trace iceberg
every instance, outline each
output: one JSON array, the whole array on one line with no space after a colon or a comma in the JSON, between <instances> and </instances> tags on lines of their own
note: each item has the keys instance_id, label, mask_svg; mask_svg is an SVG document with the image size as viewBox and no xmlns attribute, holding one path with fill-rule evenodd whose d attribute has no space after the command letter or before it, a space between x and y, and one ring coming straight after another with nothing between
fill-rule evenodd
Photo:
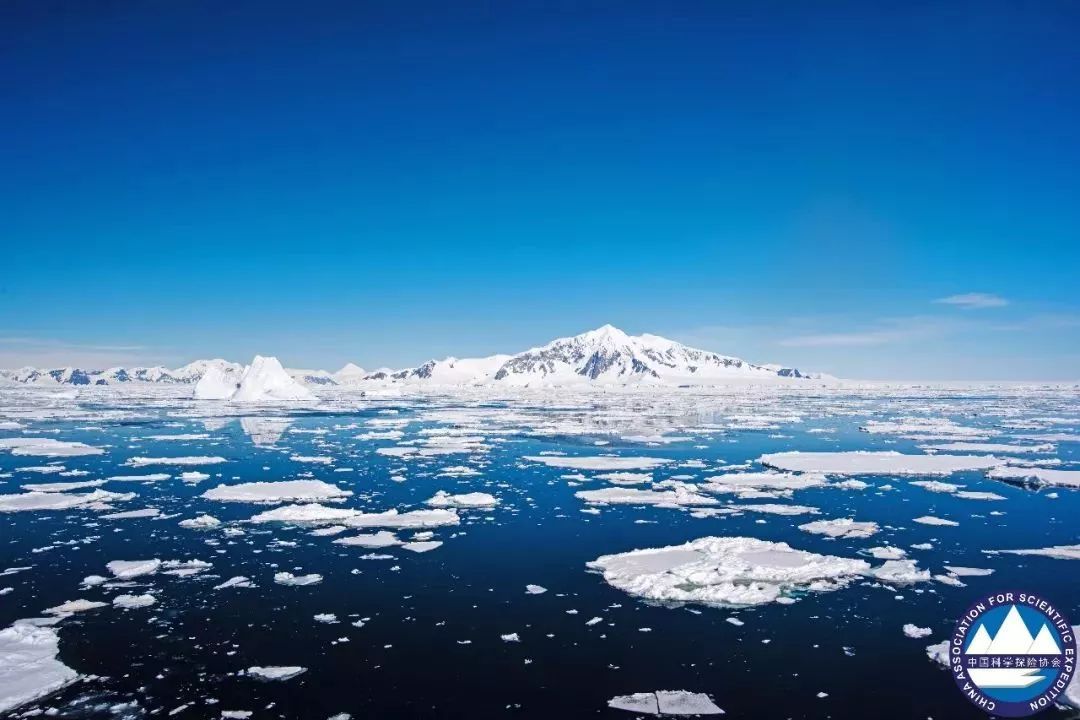
<instances>
[{"instance_id":1,"label":"iceberg","mask_svg":"<svg viewBox=\"0 0 1080 720\"><path fill-rule=\"evenodd\" d=\"M229 399L234 402L251 403L268 403L279 402L314 401L318 399L306 388L289 375L275 357L265 357L257 355L243 373L238 387Z\"/></svg>"}]
</instances>

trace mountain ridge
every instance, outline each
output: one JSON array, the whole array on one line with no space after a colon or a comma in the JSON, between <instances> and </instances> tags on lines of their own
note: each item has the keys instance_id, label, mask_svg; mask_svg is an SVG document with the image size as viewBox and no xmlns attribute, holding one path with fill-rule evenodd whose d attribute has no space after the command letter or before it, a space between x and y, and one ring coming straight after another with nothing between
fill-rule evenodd
<instances>
[{"instance_id":1,"label":"mountain ridge","mask_svg":"<svg viewBox=\"0 0 1080 720\"><path fill-rule=\"evenodd\" d=\"M338 371L288 369L284 372L304 386L463 385L498 384L512 386L596 384L605 385L649 384L664 385L708 385L741 380L832 380L832 376L804 372L789 366L751 363L736 357L690 347L655 334L630 335L610 324L551 342L514 354L498 354L486 357L432 359L416 367L367 371L349 362ZM248 366L219 359L197 360L173 370L161 366L124 368L116 367L100 370L70 367L48 369L28 367L12 370L0 370L0 379L23 384L116 385L131 383L168 384L197 384L210 370L215 377L239 378Z\"/></svg>"}]
</instances>

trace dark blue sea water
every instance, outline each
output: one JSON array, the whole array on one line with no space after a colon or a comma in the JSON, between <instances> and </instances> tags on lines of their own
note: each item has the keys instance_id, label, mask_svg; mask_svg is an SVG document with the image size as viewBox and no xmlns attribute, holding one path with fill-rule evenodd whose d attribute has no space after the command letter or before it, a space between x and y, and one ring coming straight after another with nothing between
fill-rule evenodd
<instances>
[{"instance_id":1,"label":"dark blue sea water","mask_svg":"<svg viewBox=\"0 0 1080 720\"><path fill-rule=\"evenodd\" d=\"M173 478L155 483L107 482L104 490L139 493L115 510L155 507L171 518L106 520L91 509L0 514L0 567L32 567L0 579L0 628L74 598L108 601L119 592L152 592L158 604L128 611L107 607L61 620L59 659L87 678L19 711L50 710L60 717L157 717L208 718L227 710L251 710L254 718L403 717L631 717L605 706L612 696L664 688L708 693L729 717L822 718L985 718L961 696L947 672L927 659L925 647L947 637L960 613L979 595L997 588L1027 588L1054 599L1080 624L1079 561L982 553L991 549L1076 544L1080 535L1080 492L1005 484L972 471L938 479L1006 496L998 502L965 500L915 487L905 477L865 477L867 490L805 489L786 502L818 507L818 518L756 514L699 519L680 509L621 506L586 515L574 491L605 486L600 480L573 486L559 476L572 472L521 461L539 453L643 455L706 462L707 469L670 466L653 475L693 474L696 481L771 451L868 449L919 452L920 441L858 431L864 420L919 415L990 430L996 443L1024 433L1077 433L1080 426L1075 394L944 393L914 390L899 394L724 400L686 395L670 401L581 398L537 401L343 398L320 409L207 407L184 400L89 395L48 404L26 394L2 398L0 417L24 425L0 437L44 436L105 448L104 455L63 458L23 457L0 451L0 493L19 493L21 485L167 471ZM930 581L894 589L862 581L840 591L802 596L797 603L740 609L652 606L605 584L585 566L599 555L686 542L707 535L756 537L815 552L852 557L872 546L895 545L937 575L945 564L995 569L993 576L963 578L966 588ZM426 553L344 547L303 527L245 523L265 506L205 501L200 494L219 484L311 476L354 492L343 505L368 511L417 509L438 490L492 493L501 503L495 510L461 510L462 525L434 530L443 546ZM106 562L149 558L206 561L214 567L192 578L158 574L137 579L135 588L79 587L87 574L107 575ZM450 430L483 437L489 450L404 460L375 451ZM832 540L798 530L798 523L835 516L877 521L883 529L873 538ZM202 467L125 467L129 457L224 456L225 464ZM262 682L236 673L253 665L300 665L308 671L286 682ZM401 440L356 440L371 421L400 421ZM274 572L321 573L321 584L292 588L273 583ZM621 440L644 430L694 438L659 446ZM179 527L178 521L206 512L224 521L221 528L200 532ZM243 417L283 419L256 443L240 422ZM1056 442L1060 468L1080 468L1080 443ZM27 472L21 468L51 463L90 472L82 478ZM766 429L739 429L753 413L795 416ZM257 588L213 590L235 574L249 576ZM959 527L929 527L911 522L924 514L956 520ZM481 471L477 477L438 477L441 468L466 465ZM933 629L924 640L904 637L905 622ZM212 478L191 484L175 477L183 470L207 471ZM204 439L154 442L149 435L206 434ZM293 455L332 457L329 465L290 460ZM338 625L315 622L319 613L337 614ZM360 560L368 552L392 554L392 560ZM546 587L544 595L525 594L527 583ZM518 632L520 644L499 639Z\"/></svg>"}]
</instances>

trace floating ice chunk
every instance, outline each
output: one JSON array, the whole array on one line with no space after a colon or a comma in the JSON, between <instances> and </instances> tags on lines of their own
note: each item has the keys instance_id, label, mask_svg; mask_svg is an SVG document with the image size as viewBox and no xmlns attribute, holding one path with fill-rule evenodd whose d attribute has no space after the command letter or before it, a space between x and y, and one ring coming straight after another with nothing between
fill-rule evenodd
<instances>
[{"instance_id":1,"label":"floating ice chunk","mask_svg":"<svg viewBox=\"0 0 1080 720\"><path fill-rule=\"evenodd\" d=\"M596 475L595 479L607 481L617 485L631 485L644 483L652 481L652 475L648 473L620 472L609 472Z\"/></svg>"},{"instance_id":2,"label":"floating ice chunk","mask_svg":"<svg viewBox=\"0 0 1080 720\"><path fill-rule=\"evenodd\" d=\"M64 510L82 507L93 509L108 509L107 503L128 501L135 497L135 493L115 493L98 489L88 493L76 494L32 492L4 495L0 495L0 512L9 512L51 510Z\"/></svg>"},{"instance_id":3,"label":"floating ice chunk","mask_svg":"<svg viewBox=\"0 0 1080 720\"><path fill-rule=\"evenodd\" d=\"M147 518L156 518L161 516L160 510L156 508L146 508L142 509L104 514L100 516L102 519L113 520Z\"/></svg>"},{"instance_id":4,"label":"floating ice chunk","mask_svg":"<svg viewBox=\"0 0 1080 720\"><path fill-rule=\"evenodd\" d=\"M871 570L866 574L886 583L897 584L911 584L930 580L930 572L918 568L914 560L903 560L888 560L878 567Z\"/></svg>"},{"instance_id":5,"label":"floating ice chunk","mask_svg":"<svg viewBox=\"0 0 1080 720\"><path fill-rule=\"evenodd\" d=\"M135 482L153 482L167 480L172 476L167 473L154 473L143 475L119 475L108 477L106 481Z\"/></svg>"},{"instance_id":6,"label":"floating ice chunk","mask_svg":"<svg viewBox=\"0 0 1080 720\"><path fill-rule=\"evenodd\" d=\"M64 457L98 455L104 454L104 450L80 442L62 441L50 438L38 437L26 437L22 438L0 438L0 450L10 450L14 456Z\"/></svg>"},{"instance_id":7,"label":"floating ice chunk","mask_svg":"<svg viewBox=\"0 0 1080 720\"><path fill-rule=\"evenodd\" d=\"M205 371L195 387L193 394L194 399L203 400L228 400L235 394L238 388L238 382L236 376L232 373L228 373L221 367L210 365Z\"/></svg>"},{"instance_id":8,"label":"floating ice chunk","mask_svg":"<svg viewBox=\"0 0 1080 720\"><path fill-rule=\"evenodd\" d=\"M739 627L744 626L745 622L738 618L734 617L725 618L725 621L734 626Z\"/></svg>"},{"instance_id":9,"label":"floating ice chunk","mask_svg":"<svg viewBox=\"0 0 1080 720\"><path fill-rule=\"evenodd\" d=\"M669 491L647 490L635 488L625 488L619 487L580 491L575 493L575 497L590 503L599 504L641 504L678 506L699 505L714 505L720 502L715 498L704 496L693 491L693 486L680 484Z\"/></svg>"},{"instance_id":10,"label":"floating ice chunk","mask_svg":"<svg viewBox=\"0 0 1080 720\"><path fill-rule=\"evenodd\" d=\"M222 710L220 717L224 720L245 720L253 715L253 711L239 710Z\"/></svg>"},{"instance_id":11,"label":"floating ice chunk","mask_svg":"<svg viewBox=\"0 0 1080 720\"><path fill-rule=\"evenodd\" d=\"M69 600L57 606L45 610L44 613L52 615L66 615L98 609L107 605L105 602L93 601L82 599Z\"/></svg>"},{"instance_id":12,"label":"floating ice chunk","mask_svg":"<svg viewBox=\"0 0 1080 720\"><path fill-rule=\"evenodd\" d=\"M871 434L888 434L925 439L936 438L981 438L987 435L985 430L960 425L947 418L930 418L911 417L899 419L895 421L868 421L858 429Z\"/></svg>"},{"instance_id":13,"label":"floating ice chunk","mask_svg":"<svg viewBox=\"0 0 1080 720\"><path fill-rule=\"evenodd\" d=\"M530 594L535 595L546 593L547 589L541 586L532 584L528 584L526 587L526 594Z\"/></svg>"},{"instance_id":14,"label":"floating ice chunk","mask_svg":"<svg viewBox=\"0 0 1080 720\"><path fill-rule=\"evenodd\" d=\"M297 462L312 464L319 464L328 465L333 463L333 458L329 456L315 456L291 455L290 460Z\"/></svg>"},{"instance_id":15,"label":"floating ice chunk","mask_svg":"<svg viewBox=\"0 0 1080 720\"><path fill-rule=\"evenodd\" d=\"M865 561L817 554L796 550L785 544L744 537L704 537L681 545L603 556L587 564L588 568L602 572L605 582L632 595L657 602L685 602L716 606L736 606L765 604L799 591L829 591L842 588L855 578L869 573L871 567Z\"/></svg>"},{"instance_id":16,"label":"floating ice chunk","mask_svg":"<svg viewBox=\"0 0 1080 720\"><path fill-rule=\"evenodd\" d=\"M380 531L373 534L363 534L335 539L333 543L341 545L369 548L379 548L400 545L401 543L393 533L388 531Z\"/></svg>"},{"instance_id":17,"label":"floating ice chunk","mask_svg":"<svg viewBox=\"0 0 1080 720\"><path fill-rule=\"evenodd\" d=\"M724 713L706 694L679 690L675 691L659 691L618 696L608 701L608 706L614 709L653 715L686 716L691 715L715 715Z\"/></svg>"},{"instance_id":18,"label":"floating ice chunk","mask_svg":"<svg viewBox=\"0 0 1080 720\"><path fill-rule=\"evenodd\" d=\"M163 562L159 559L151 559L149 560L140 560L130 561L116 560L108 562L106 567L116 578L125 580L146 575L155 574L159 570Z\"/></svg>"},{"instance_id":19,"label":"floating ice chunk","mask_svg":"<svg viewBox=\"0 0 1080 720\"><path fill-rule=\"evenodd\" d=\"M808 506L767 503L768 504L749 504L731 505L730 508L737 511L744 511L787 516L793 516L807 514L817 515L820 511L817 508Z\"/></svg>"},{"instance_id":20,"label":"floating ice chunk","mask_svg":"<svg viewBox=\"0 0 1080 720\"><path fill-rule=\"evenodd\" d=\"M180 527L188 529L195 529L199 530L212 529L222 524L220 520L210 515L202 514L195 518L182 520L178 523Z\"/></svg>"},{"instance_id":21,"label":"floating ice chunk","mask_svg":"<svg viewBox=\"0 0 1080 720\"><path fill-rule=\"evenodd\" d=\"M343 521L346 526L355 528L366 527L383 527L403 529L411 529L430 528L456 525L460 524L460 518L454 509L415 510L402 513L393 509L382 513L357 513Z\"/></svg>"},{"instance_id":22,"label":"floating ice chunk","mask_svg":"<svg viewBox=\"0 0 1080 720\"><path fill-rule=\"evenodd\" d=\"M256 586L245 576L235 576L214 587L215 590L218 590L230 588L252 588Z\"/></svg>"},{"instance_id":23,"label":"floating ice chunk","mask_svg":"<svg viewBox=\"0 0 1080 720\"><path fill-rule=\"evenodd\" d=\"M256 355L251 364L244 371L237 389L230 399L234 402L278 402L313 401L318 400L310 391L290 376L275 357L265 357Z\"/></svg>"},{"instance_id":24,"label":"floating ice chunk","mask_svg":"<svg viewBox=\"0 0 1080 720\"><path fill-rule=\"evenodd\" d=\"M425 502L428 506L439 508L483 508L496 506L499 502L494 496L487 493L476 492L454 495L449 494L441 490Z\"/></svg>"},{"instance_id":25,"label":"floating ice chunk","mask_svg":"<svg viewBox=\"0 0 1080 720\"><path fill-rule=\"evenodd\" d=\"M988 576L994 573L994 569L990 569L969 567L944 565L944 569L951 574L960 577L975 577Z\"/></svg>"},{"instance_id":26,"label":"floating ice chunk","mask_svg":"<svg viewBox=\"0 0 1080 720\"><path fill-rule=\"evenodd\" d=\"M44 697L61 689L78 678L77 673L58 660L59 638L55 629L17 622L15 624L0 631L0 714L4 714L13 709Z\"/></svg>"},{"instance_id":27,"label":"floating ice chunk","mask_svg":"<svg viewBox=\"0 0 1080 720\"><path fill-rule=\"evenodd\" d=\"M921 487L931 492L942 493L946 493L950 494L958 491L965 486L933 480L928 481L912 481L910 485Z\"/></svg>"},{"instance_id":28,"label":"floating ice chunk","mask_svg":"<svg viewBox=\"0 0 1080 720\"><path fill-rule=\"evenodd\" d=\"M188 471L186 472L182 472L179 476L182 481L190 483L200 482L210 478L209 474L196 471Z\"/></svg>"},{"instance_id":29,"label":"floating ice chunk","mask_svg":"<svg viewBox=\"0 0 1080 720\"><path fill-rule=\"evenodd\" d=\"M922 516L913 519L913 522L931 526L957 526L960 524L954 521L933 516Z\"/></svg>"},{"instance_id":30,"label":"floating ice chunk","mask_svg":"<svg viewBox=\"0 0 1080 720\"><path fill-rule=\"evenodd\" d=\"M156 603L156 599L153 595L147 594L135 595L124 594L116 596L113 600L113 605L120 608L129 609L144 608L152 605Z\"/></svg>"},{"instance_id":31,"label":"floating ice chunk","mask_svg":"<svg viewBox=\"0 0 1080 720\"><path fill-rule=\"evenodd\" d=\"M279 572L274 575L274 582L281 585L294 586L306 586L321 583L323 578L322 575L314 573L312 574L297 576L289 572Z\"/></svg>"},{"instance_id":32,"label":"floating ice chunk","mask_svg":"<svg viewBox=\"0 0 1080 720\"><path fill-rule=\"evenodd\" d=\"M849 518L842 518L838 519L822 520L799 525L799 529L809 533L823 535L833 538L867 538L877 533L879 529L877 523L870 521L859 522Z\"/></svg>"},{"instance_id":33,"label":"floating ice chunk","mask_svg":"<svg viewBox=\"0 0 1080 720\"><path fill-rule=\"evenodd\" d=\"M730 473L706 478L702 490L713 492L736 492L748 489L763 489L791 491L823 486L827 483L823 475L814 473L798 474L783 472L767 471L763 472L750 472Z\"/></svg>"},{"instance_id":34,"label":"floating ice chunk","mask_svg":"<svg viewBox=\"0 0 1080 720\"><path fill-rule=\"evenodd\" d=\"M499 636L503 642L520 642L520 638L519 634L515 632L516 633L503 634Z\"/></svg>"},{"instance_id":35,"label":"floating ice chunk","mask_svg":"<svg viewBox=\"0 0 1080 720\"><path fill-rule=\"evenodd\" d=\"M917 626L911 623L907 623L902 628L904 635L907 637L915 639L921 638L929 636L933 631L929 628L925 628Z\"/></svg>"},{"instance_id":36,"label":"floating ice chunk","mask_svg":"<svg viewBox=\"0 0 1080 720\"><path fill-rule=\"evenodd\" d=\"M316 503L301 505L287 505L255 515L248 521L253 523L282 522L300 524L334 523L349 519L360 514L357 510L342 508L329 507Z\"/></svg>"},{"instance_id":37,"label":"floating ice chunk","mask_svg":"<svg viewBox=\"0 0 1080 720\"><path fill-rule=\"evenodd\" d=\"M1042 454L1053 453L1057 447L1051 443L1032 445L1020 445L1000 443L958 442L920 446L927 450L951 452L955 451L964 452L1000 453L1008 454L1015 453Z\"/></svg>"},{"instance_id":38,"label":"floating ice chunk","mask_svg":"<svg viewBox=\"0 0 1080 720\"><path fill-rule=\"evenodd\" d=\"M202 497L210 501L264 503L323 501L341 500L352 495L352 492L322 481L314 480L291 480L287 481L241 483L234 485L221 485L203 492Z\"/></svg>"},{"instance_id":39,"label":"floating ice chunk","mask_svg":"<svg viewBox=\"0 0 1080 720\"><path fill-rule=\"evenodd\" d=\"M246 669L246 674L262 680L273 681L284 681L295 677L305 672L307 668L299 666L253 666Z\"/></svg>"},{"instance_id":40,"label":"floating ice chunk","mask_svg":"<svg viewBox=\"0 0 1080 720\"><path fill-rule=\"evenodd\" d=\"M1059 470L1033 467L1025 468L1009 466L1010 467L998 467L988 471L988 478L1012 482L1020 482L1025 481L1043 485L1080 488L1080 470Z\"/></svg>"},{"instance_id":41,"label":"floating ice chunk","mask_svg":"<svg viewBox=\"0 0 1080 720\"><path fill-rule=\"evenodd\" d=\"M978 491L960 491L955 493L955 497L962 499L990 501L999 501L1007 499L1002 495L990 492Z\"/></svg>"},{"instance_id":42,"label":"floating ice chunk","mask_svg":"<svg viewBox=\"0 0 1080 720\"><path fill-rule=\"evenodd\" d=\"M661 691L656 691L660 715L703 715L724 714L723 710L716 706L705 693L695 693L683 690L671 691Z\"/></svg>"},{"instance_id":43,"label":"floating ice chunk","mask_svg":"<svg viewBox=\"0 0 1080 720\"><path fill-rule=\"evenodd\" d=\"M761 464L781 470L801 472L813 472L838 475L945 475L960 471L983 470L1002 465L1004 461L993 456L927 455L904 454L894 451L806 452L794 451L762 455L758 460Z\"/></svg>"},{"instance_id":44,"label":"floating ice chunk","mask_svg":"<svg viewBox=\"0 0 1080 720\"><path fill-rule=\"evenodd\" d=\"M314 621L324 624L336 624L339 622L336 614L330 613L322 613L314 615Z\"/></svg>"},{"instance_id":45,"label":"floating ice chunk","mask_svg":"<svg viewBox=\"0 0 1080 720\"><path fill-rule=\"evenodd\" d=\"M63 492L98 487L104 484L104 480L94 480L90 481L63 482L49 483L41 483L25 484L21 486L25 490L35 492Z\"/></svg>"},{"instance_id":46,"label":"floating ice chunk","mask_svg":"<svg viewBox=\"0 0 1080 720\"><path fill-rule=\"evenodd\" d=\"M1057 559L1073 559L1080 560L1080 544L1076 545L1065 545L1034 549L1019 549L1003 550L983 551L989 554L1008 554L1026 556L1040 556Z\"/></svg>"},{"instance_id":47,"label":"floating ice chunk","mask_svg":"<svg viewBox=\"0 0 1080 720\"><path fill-rule=\"evenodd\" d=\"M880 546L867 549L867 553L875 559L888 560L893 560L902 559L906 556L906 552L902 549L891 546Z\"/></svg>"},{"instance_id":48,"label":"floating ice chunk","mask_svg":"<svg viewBox=\"0 0 1080 720\"><path fill-rule=\"evenodd\" d=\"M540 463L550 467L580 470L602 470L617 471L652 470L671 461L667 459L650 457L593 456L587 457L551 456L544 455L540 456L526 456L521 459L529 462Z\"/></svg>"},{"instance_id":49,"label":"floating ice chunk","mask_svg":"<svg viewBox=\"0 0 1080 720\"><path fill-rule=\"evenodd\" d=\"M218 456L182 456L178 457L133 457L127 460L124 464L128 466L139 467L158 465L195 466L219 464L227 462L225 458Z\"/></svg>"},{"instance_id":50,"label":"floating ice chunk","mask_svg":"<svg viewBox=\"0 0 1080 720\"><path fill-rule=\"evenodd\" d=\"M429 540L425 541L417 541L407 542L402 545L403 549L418 553L428 552L437 548L443 545L442 541Z\"/></svg>"}]
</instances>

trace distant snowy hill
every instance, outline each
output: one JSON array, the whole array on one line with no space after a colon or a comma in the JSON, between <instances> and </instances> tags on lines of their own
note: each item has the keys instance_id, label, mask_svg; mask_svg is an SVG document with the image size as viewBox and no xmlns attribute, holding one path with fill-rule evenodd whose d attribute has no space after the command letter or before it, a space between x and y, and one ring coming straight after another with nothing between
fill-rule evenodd
<instances>
[{"instance_id":1,"label":"distant snowy hill","mask_svg":"<svg viewBox=\"0 0 1080 720\"><path fill-rule=\"evenodd\" d=\"M486 358L432 360L416 368L393 371L379 371L364 376L360 382L373 384L426 383L435 385L500 384L515 386L599 384L606 385L646 384L665 385L708 385L736 381L766 381L812 379L832 379L828 376L806 374L797 369L775 365L755 365L740 359L689 347L656 335L631 336L609 324L597 329L567 338L562 338L515 355L497 355Z\"/></svg>"},{"instance_id":2,"label":"distant snowy hill","mask_svg":"<svg viewBox=\"0 0 1080 720\"><path fill-rule=\"evenodd\" d=\"M779 365L752 364L741 359L695 348L652 334L630 335L610 325L571 337L557 339L545 345L512 355L500 354L482 358L432 360L413 368L366 371L350 362L335 373L319 370L282 370L298 387L343 386L353 387L407 385L455 386L488 384L514 386L611 385L651 385L674 386L713 385L744 381L785 382L808 380L836 380L828 375L804 373L798 369ZM196 384L205 378L204 391L208 398L232 392L240 383L246 366L219 359L195 361L175 370L160 367L95 370L73 368L0 370L0 380L27 384L114 385L129 383Z\"/></svg>"}]
</instances>

